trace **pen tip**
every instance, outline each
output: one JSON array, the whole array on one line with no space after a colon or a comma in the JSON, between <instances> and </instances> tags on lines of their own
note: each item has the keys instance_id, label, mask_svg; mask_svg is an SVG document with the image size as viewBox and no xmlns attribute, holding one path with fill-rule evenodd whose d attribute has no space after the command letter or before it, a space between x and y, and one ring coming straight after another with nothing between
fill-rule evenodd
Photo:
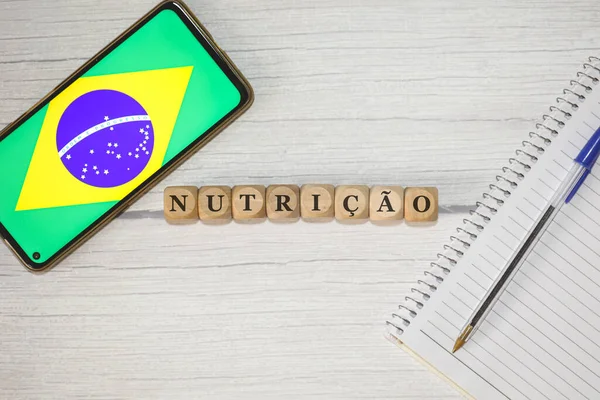
<instances>
[{"instance_id":1,"label":"pen tip","mask_svg":"<svg viewBox=\"0 0 600 400\"><path fill-rule=\"evenodd\" d=\"M458 350L464 345L465 341L464 339L458 338L455 342L453 349L452 348L452 353L454 353Z\"/></svg>"},{"instance_id":2,"label":"pen tip","mask_svg":"<svg viewBox=\"0 0 600 400\"><path fill-rule=\"evenodd\" d=\"M454 343L454 346L452 350L452 353L454 353L462 347L466 342L468 338L472 332L474 328L473 326L469 324L461 333Z\"/></svg>"}]
</instances>

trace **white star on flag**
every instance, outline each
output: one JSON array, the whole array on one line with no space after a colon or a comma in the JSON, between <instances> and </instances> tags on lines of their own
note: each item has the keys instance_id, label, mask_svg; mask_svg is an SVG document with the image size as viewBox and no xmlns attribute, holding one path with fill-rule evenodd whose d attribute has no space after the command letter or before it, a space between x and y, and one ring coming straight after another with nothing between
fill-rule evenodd
<instances>
[{"instance_id":1,"label":"white star on flag","mask_svg":"<svg viewBox=\"0 0 600 400\"><path fill-rule=\"evenodd\" d=\"M116 158L119 159L121 159L121 155L119 154L117 154Z\"/></svg>"},{"instance_id":2,"label":"white star on flag","mask_svg":"<svg viewBox=\"0 0 600 400\"><path fill-rule=\"evenodd\" d=\"M105 121L108 121L109 119L108 115L107 117L106 115L104 118Z\"/></svg>"},{"instance_id":3,"label":"white star on flag","mask_svg":"<svg viewBox=\"0 0 600 400\"><path fill-rule=\"evenodd\" d=\"M93 166L93 169L96 170L97 170L97 166Z\"/></svg>"},{"instance_id":4,"label":"white star on flag","mask_svg":"<svg viewBox=\"0 0 600 400\"><path fill-rule=\"evenodd\" d=\"M128 156L132 156L132 153L130 152L129 151Z\"/></svg>"},{"instance_id":5,"label":"white star on flag","mask_svg":"<svg viewBox=\"0 0 600 400\"><path fill-rule=\"evenodd\" d=\"M81 179L85 180L83 179L85 179L85 175L81 175Z\"/></svg>"},{"instance_id":6,"label":"white star on flag","mask_svg":"<svg viewBox=\"0 0 600 400\"><path fill-rule=\"evenodd\" d=\"M109 174L109 170L104 170L104 174L107 175Z\"/></svg>"},{"instance_id":7,"label":"white star on flag","mask_svg":"<svg viewBox=\"0 0 600 400\"><path fill-rule=\"evenodd\" d=\"M112 147L112 143L109 142L108 145L108 147Z\"/></svg>"},{"instance_id":8,"label":"white star on flag","mask_svg":"<svg viewBox=\"0 0 600 400\"><path fill-rule=\"evenodd\" d=\"M115 143L114 146L116 149L118 147L118 143Z\"/></svg>"},{"instance_id":9,"label":"white star on flag","mask_svg":"<svg viewBox=\"0 0 600 400\"><path fill-rule=\"evenodd\" d=\"M88 169L87 171L87 168L83 168L82 171L83 173L87 173Z\"/></svg>"},{"instance_id":10,"label":"white star on flag","mask_svg":"<svg viewBox=\"0 0 600 400\"><path fill-rule=\"evenodd\" d=\"M144 128L140 129L139 133L140 131L140 133L144 133L144 129L142 129Z\"/></svg>"},{"instance_id":11,"label":"white star on flag","mask_svg":"<svg viewBox=\"0 0 600 400\"><path fill-rule=\"evenodd\" d=\"M110 127L110 131L114 131L114 127Z\"/></svg>"},{"instance_id":12,"label":"white star on flag","mask_svg":"<svg viewBox=\"0 0 600 400\"><path fill-rule=\"evenodd\" d=\"M90 154L94 154L94 150L92 148L90 151Z\"/></svg>"},{"instance_id":13,"label":"white star on flag","mask_svg":"<svg viewBox=\"0 0 600 400\"><path fill-rule=\"evenodd\" d=\"M136 154L135 157L136 159L139 158L139 154Z\"/></svg>"},{"instance_id":14,"label":"white star on flag","mask_svg":"<svg viewBox=\"0 0 600 400\"><path fill-rule=\"evenodd\" d=\"M69 154L66 156L67 160L70 160L71 159L71 155Z\"/></svg>"}]
</instances>

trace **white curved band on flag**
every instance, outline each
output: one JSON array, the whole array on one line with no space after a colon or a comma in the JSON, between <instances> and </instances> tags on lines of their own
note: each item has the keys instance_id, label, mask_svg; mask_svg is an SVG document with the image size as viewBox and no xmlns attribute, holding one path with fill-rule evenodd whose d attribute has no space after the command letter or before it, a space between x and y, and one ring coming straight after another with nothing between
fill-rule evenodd
<instances>
[{"instance_id":1,"label":"white curved band on flag","mask_svg":"<svg viewBox=\"0 0 600 400\"><path fill-rule=\"evenodd\" d=\"M110 120L97 125L83 132L77 136L65 145L59 152L59 158L61 158L73 147L79 142L97 132L109 127L127 123L131 122L144 121L149 121L150 117L147 115L134 115L130 116L127 116Z\"/></svg>"}]
</instances>

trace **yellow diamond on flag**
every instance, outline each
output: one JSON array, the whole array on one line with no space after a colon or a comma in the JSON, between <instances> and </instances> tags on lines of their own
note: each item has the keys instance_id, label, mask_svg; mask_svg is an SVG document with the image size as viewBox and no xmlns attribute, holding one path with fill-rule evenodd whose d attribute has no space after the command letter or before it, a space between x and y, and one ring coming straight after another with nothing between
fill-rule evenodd
<instances>
[{"instance_id":1,"label":"yellow diamond on flag","mask_svg":"<svg viewBox=\"0 0 600 400\"><path fill-rule=\"evenodd\" d=\"M174 68L80 78L50 102L17 204L16 211L87 204L121 200L161 167L165 156L191 75L193 67Z\"/></svg>"}]
</instances>

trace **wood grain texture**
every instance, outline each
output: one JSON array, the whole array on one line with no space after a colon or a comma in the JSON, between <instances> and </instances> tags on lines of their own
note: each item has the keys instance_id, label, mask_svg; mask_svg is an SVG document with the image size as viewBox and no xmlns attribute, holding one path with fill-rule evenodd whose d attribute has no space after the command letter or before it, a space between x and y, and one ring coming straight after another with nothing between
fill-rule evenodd
<instances>
[{"instance_id":1,"label":"wood grain texture","mask_svg":"<svg viewBox=\"0 0 600 400\"><path fill-rule=\"evenodd\" d=\"M251 111L54 271L34 277L19 266L6 248L0 248L0 398L5 399L188 399L192 398L329 399L458 399L457 392L383 338L383 321L435 255L526 134L587 57L600 47L599 13L596 3L590 0L559 1L355 0L194 0L190 6L255 86L257 101ZM278 224L171 227L162 219L162 190L168 185L311 183L343 184L398 184L404 186L437 186L440 191L441 220L433 227L320 224ZM0 0L0 127L12 121L104 45L154 5L154 0Z\"/></svg>"}]
</instances>

